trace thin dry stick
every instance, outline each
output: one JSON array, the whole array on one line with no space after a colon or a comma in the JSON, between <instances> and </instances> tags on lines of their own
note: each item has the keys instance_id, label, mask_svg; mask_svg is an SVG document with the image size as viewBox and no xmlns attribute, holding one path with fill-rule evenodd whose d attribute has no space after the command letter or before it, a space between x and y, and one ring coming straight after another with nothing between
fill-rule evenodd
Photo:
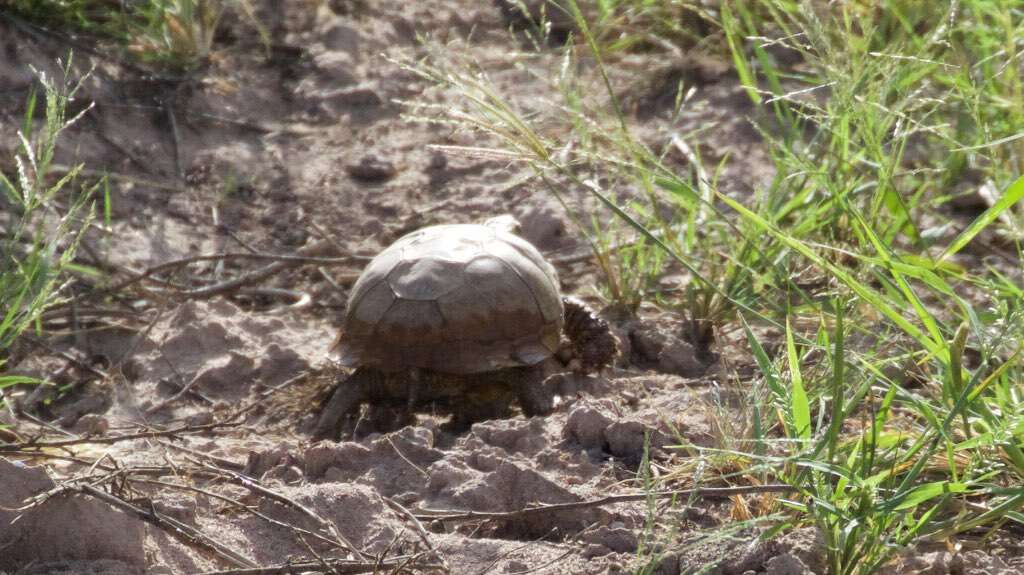
<instances>
[{"instance_id":1,"label":"thin dry stick","mask_svg":"<svg viewBox=\"0 0 1024 575\"><path fill-rule=\"evenodd\" d=\"M94 308L77 308L76 313L80 319L88 317L93 318L115 317L131 319L137 319L140 312L135 310L96 307ZM39 316L42 321L55 323L66 321L67 312L63 309L48 309Z\"/></svg>"},{"instance_id":2,"label":"thin dry stick","mask_svg":"<svg viewBox=\"0 0 1024 575\"><path fill-rule=\"evenodd\" d=\"M381 567L391 569L400 567L416 557L414 554L409 556L400 556L378 562L372 562L332 559L325 559L324 561L334 574L349 575L380 572ZM288 563L267 567L204 572L198 575L278 575L310 572L323 573L323 565L318 561L307 562ZM420 571L439 570L442 566L427 564L411 565Z\"/></svg>"},{"instance_id":3,"label":"thin dry stick","mask_svg":"<svg viewBox=\"0 0 1024 575\"><path fill-rule=\"evenodd\" d=\"M177 401L177 400L193 391L193 387L201 380L201 375L196 375L192 380L182 387L173 395L157 403L144 411L144 416L149 417L165 408L167 406Z\"/></svg>"},{"instance_id":4,"label":"thin dry stick","mask_svg":"<svg viewBox=\"0 0 1024 575\"><path fill-rule=\"evenodd\" d=\"M292 260L278 260L272 263L232 279L212 285L183 291L180 295L198 299L212 297L233 291L259 282L280 272L285 269L306 262L296 262ZM300 256L317 256L323 253L331 246L326 242L318 242L297 251Z\"/></svg>"},{"instance_id":5,"label":"thin dry stick","mask_svg":"<svg viewBox=\"0 0 1024 575\"><path fill-rule=\"evenodd\" d=\"M596 256L592 250L586 250L588 251L547 258L553 265L568 265L593 259Z\"/></svg>"},{"instance_id":6,"label":"thin dry stick","mask_svg":"<svg viewBox=\"0 0 1024 575\"><path fill-rule=\"evenodd\" d=\"M318 553L316 551L301 534L298 537L298 538L307 550L317 561L321 566L324 572L330 572L331 570L330 566L326 562L322 556Z\"/></svg>"},{"instance_id":7,"label":"thin dry stick","mask_svg":"<svg viewBox=\"0 0 1024 575\"><path fill-rule=\"evenodd\" d=\"M33 344L44 348L49 352L59 356L82 369L88 371L100 379L105 380L109 377L108 373L91 365L82 358L77 357L73 354L63 350L58 350L46 342L30 335L24 335L25 339Z\"/></svg>"},{"instance_id":8,"label":"thin dry stick","mask_svg":"<svg viewBox=\"0 0 1024 575\"><path fill-rule=\"evenodd\" d=\"M4 428L0 428L0 442L15 443L21 442L25 441L23 437L12 430ZM4 401L1 395L0 397L0 402Z\"/></svg>"},{"instance_id":9,"label":"thin dry stick","mask_svg":"<svg viewBox=\"0 0 1024 575\"><path fill-rule=\"evenodd\" d=\"M240 554L217 542L200 531L186 524L169 517L160 515L152 510L148 511L90 485L81 485L79 490L116 508L154 525L187 544L205 549L237 567L255 567L255 563Z\"/></svg>"},{"instance_id":10,"label":"thin dry stick","mask_svg":"<svg viewBox=\"0 0 1024 575\"><path fill-rule=\"evenodd\" d=\"M458 511L423 509L416 517L422 521L442 521L507 520L518 519L533 515L634 501L643 501L651 498L698 497L723 497L764 493L783 493L797 491L796 487L780 484L731 487L712 487L610 496L593 500L543 505L505 512L496 512Z\"/></svg>"},{"instance_id":11,"label":"thin dry stick","mask_svg":"<svg viewBox=\"0 0 1024 575\"><path fill-rule=\"evenodd\" d=\"M84 466L89 466L97 462L96 461L67 455L37 451L26 452L18 450L12 450L0 449L0 456L15 456L32 461L39 460L55 460L78 464ZM114 468L101 467L101 469L109 471Z\"/></svg>"},{"instance_id":12,"label":"thin dry stick","mask_svg":"<svg viewBox=\"0 0 1024 575\"><path fill-rule=\"evenodd\" d=\"M238 290L239 295L254 297L272 298L276 299L291 300L291 303L277 308L267 313L280 313L282 309L287 310L305 309L312 306L314 302L312 295L306 292L279 288L255 286Z\"/></svg>"},{"instance_id":13,"label":"thin dry stick","mask_svg":"<svg viewBox=\"0 0 1024 575\"><path fill-rule=\"evenodd\" d=\"M272 395L298 382L311 375L311 371L305 370L283 382L275 386L269 387L260 392L254 403L261 403Z\"/></svg>"},{"instance_id":14,"label":"thin dry stick","mask_svg":"<svg viewBox=\"0 0 1024 575\"><path fill-rule=\"evenodd\" d=\"M135 334L128 349L114 367L120 368L124 363L134 355L143 341L147 339L166 310L169 302L165 300L161 303L159 308L154 316L149 322L144 330ZM173 371L177 372L174 366L161 354L162 359L167 362Z\"/></svg>"},{"instance_id":15,"label":"thin dry stick","mask_svg":"<svg viewBox=\"0 0 1024 575\"><path fill-rule=\"evenodd\" d=\"M200 452L196 450L164 440L157 440L159 444L166 447L184 452L197 457L205 459L225 468L240 471L246 467L246 464Z\"/></svg>"},{"instance_id":16,"label":"thin dry stick","mask_svg":"<svg viewBox=\"0 0 1024 575\"><path fill-rule=\"evenodd\" d=\"M419 466L414 463L405 456L397 446L392 439L391 434L385 436L389 444L400 458L411 467L423 476L429 478L429 474Z\"/></svg>"},{"instance_id":17,"label":"thin dry stick","mask_svg":"<svg viewBox=\"0 0 1024 575\"><path fill-rule=\"evenodd\" d=\"M310 218L306 220L310 227L319 235L321 240L334 248L337 252L342 253L346 251L342 246L335 241L332 235L325 230Z\"/></svg>"},{"instance_id":18,"label":"thin dry stick","mask_svg":"<svg viewBox=\"0 0 1024 575\"><path fill-rule=\"evenodd\" d=\"M10 450L37 450L41 448L63 447L80 444L109 444L128 440L167 437L171 437L182 434L193 434L216 431L225 428L242 426L244 415L258 407L266 396L280 389L305 375L304 373L262 394L255 400L231 414L223 420L201 425L184 424L177 427L165 430L157 430L109 436L86 437L66 440L48 441L40 441L32 440L21 443L10 444L0 443L0 448Z\"/></svg>"},{"instance_id":19,"label":"thin dry stick","mask_svg":"<svg viewBox=\"0 0 1024 575\"><path fill-rule=\"evenodd\" d=\"M495 555L493 559L488 565L476 572L476 575L485 575L490 572L493 567L501 560L535 544L539 541L549 536L558 529L555 527L542 536L517 547L508 550Z\"/></svg>"},{"instance_id":20,"label":"thin dry stick","mask_svg":"<svg viewBox=\"0 0 1024 575\"><path fill-rule=\"evenodd\" d=\"M287 124L275 122L259 122L242 118L238 119L188 110L184 112L187 117L216 123L227 124L269 134L309 135L321 133L321 128L309 126L296 122L291 122Z\"/></svg>"},{"instance_id":21,"label":"thin dry stick","mask_svg":"<svg viewBox=\"0 0 1024 575\"><path fill-rule=\"evenodd\" d=\"M342 545L357 557L365 560L371 557L362 551L344 536L333 522L329 521L307 507L296 501L259 484L257 480L234 471L219 468L201 461L193 460L194 463L209 470L222 473L229 481L273 500L291 507L299 511L311 519L335 538L337 543Z\"/></svg>"},{"instance_id":22,"label":"thin dry stick","mask_svg":"<svg viewBox=\"0 0 1024 575\"><path fill-rule=\"evenodd\" d=\"M270 517L235 499L208 490L193 486L150 479L135 478L131 481L199 493L212 498L223 501L239 508L269 523L292 531L298 538L302 539L303 534L316 538L333 546L337 546L337 542L316 533L288 523Z\"/></svg>"},{"instance_id":23,"label":"thin dry stick","mask_svg":"<svg viewBox=\"0 0 1024 575\"><path fill-rule=\"evenodd\" d=\"M49 167L55 173L67 173L73 170L77 170L80 175L89 178L107 178L114 181L131 183L141 187L180 193L186 192L186 188L179 183L154 180L143 177L128 174L95 169L83 168L62 164L54 164Z\"/></svg>"},{"instance_id":24,"label":"thin dry stick","mask_svg":"<svg viewBox=\"0 0 1024 575\"><path fill-rule=\"evenodd\" d=\"M449 564L442 554L434 547L430 540L428 533L420 521L410 511L393 499L386 497L380 497L384 502L396 512L411 523L418 536L424 544L431 552L436 560L440 561L445 573L451 573Z\"/></svg>"},{"instance_id":25,"label":"thin dry stick","mask_svg":"<svg viewBox=\"0 0 1024 575\"><path fill-rule=\"evenodd\" d=\"M508 575L526 575L530 573L534 573L546 569L562 560L574 551L570 549L564 553L548 562L526 570L514 572Z\"/></svg>"},{"instance_id":26,"label":"thin dry stick","mask_svg":"<svg viewBox=\"0 0 1024 575\"><path fill-rule=\"evenodd\" d=\"M166 384L173 387L179 391L186 387L179 383L183 378L179 370L167 358L161 351L159 359L164 362L175 375L176 379L169 379L165 380ZM216 402L205 395L199 390L194 389L194 387L184 391L187 395L207 405L212 405ZM147 416L151 415L148 409L143 415ZM197 378L192 381L197 381Z\"/></svg>"},{"instance_id":27,"label":"thin dry stick","mask_svg":"<svg viewBox=\"0 0 1024 575\"><path fill-rule=\"evenodd\" d=\"M61 482L54 487L46 491L41 492L21 500L24 505L14 508L0 507L0 510L13 513L20 513L42 505L49 500L58 496L81 490L81 486L86 482L91 482L93 486L100 485L113 479L121 473L117 471L99 474L93 473L82 476L71 478Z\"/></svg>"},{"instance_id":28,"label":"thin dry stick","mask_svg":"<svg viewBox=\"0 0 1024 575\"><path fill-rule=\"evenodd\" d=\"M200 425L183 425L167 430L157 430L109 436L85 437L65 440L43 441L35 441L31 440L27 442L14 444L0 444L4 449L36 450L44 448L64 447L83 444L110 444L124 441L149 438L168 437L184 434L192 434L213 431L223 428L239 426L242 422L233 420L242 413L238 413L223 421Z\"/></svg>"},{"instance_id":29,"label":"thin dry stick","mask_svg":"<svg viewBox=\"0 0 1024 575\"><path fill-rule=\"evenodd\" d=\"M160 402L145 411L145 415L149 416L157 412L186 394L191 394L208 403L212 403L210 399L193 389L200 378L197 376L187 384L181 388L171 397ZM260 403L263 399L285 387L307 376L308 372L304 371L276 386L263 391L244 411L247 411ZM240 468L237 463L224 460L223 461L228 462L228 467ZM173 364L168 361L168 366L176 373L178 373ZM207 458L214 461L217 459L208 457Z\"/></svg>"},{"instance_id":30,"label":"thin dry stick","mask_svg":"<svg viewBox=\"0 0 1024 575\"><path fill-rule=\"evenodd\" d=\"M81 436L79 436L43 420L20 408L15 411L16 416L20 419L26 419L35 424L43 428L48 429L66 437L78 439ZM40 433L37 437L42 435Z\"/></svg>"},{"instance_id":31,"label":"thin dry stick","mask_svg":"<svg viewBox=\"0 0 1024 575\"><path fill-rule=\"evenodd\" d=\"M193 263L208 261L218 261L234 259L264 260L279 264L288 264L277 269L283 269L289 265L317 264L321 266L328 265L348 265L370 259L365 257L358 256L336 257L320 257L309 255L285 255L258 253L234 252L228 252L184 257L150 267L140 272L134 272L133 276L105 289L109 292L117 292L135 283L147 279L156 274L189 265ZM323 246L310 246L318 248Z\"/></svg>"}]
</instances>

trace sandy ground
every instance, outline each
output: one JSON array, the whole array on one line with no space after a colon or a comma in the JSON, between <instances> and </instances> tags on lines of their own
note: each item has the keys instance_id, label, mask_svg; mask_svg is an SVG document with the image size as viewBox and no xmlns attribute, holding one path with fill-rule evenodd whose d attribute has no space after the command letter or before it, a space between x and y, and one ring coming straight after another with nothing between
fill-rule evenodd
<instances>
[{"instance_id":1,"label":"sandy ground","mask_svg":"<svg viewBox=\"0 0 1024 575\"><path fill-rule=\"evenodd\" d=\"M88 48L89 42L57 37L13 20L0 18L0 158L12 158L24 102L35 77L29 66L55 73L55 60L73 48L79 72L95 67L75 105L97 104L63 139L58 160L113 174L111 228L88 234L82 258L120 277L183 257L222 252L293 254L319 241L320 255L351 258L340 265L285 266L240 289L209 289L269 264L241 258L196 264L163 278L193 292L166 297L157 284L138 282L107 301L97 297L47 316L47 341L23 345L12 359L16 371L49 379L62 388L8 389L12 409L0 417L26 441L37 441L37 455L0 448L0 573L41 573L354 572L547 573L662 573L785 574L824 573L824 548L812 529L800 529L761 544L757 523L711 541L704 536L767 507L774 493L712 494L690 500L628 498L652 480L661 490L693 487L670 479L687 452L671 447L682 443L710 446L742 409L744 358L727 358L726 349L697 350L685 340L679 318L645 307L639 320L611 319L624 352L614 368L599 376L561 378L559 404L551 416L483 421L460 435L447 432L438 416L422 414L415 425L341 442L312 440L309 431L321 402L341 374L326 359L351 284L365 260L405 232L433 223L477 221L506 212L521 218L526 236L557 264L565 292L591 298L597 272L559 205L527 180L528 172L504 161L446 155L430 145L487 145L462 132L402 118L402 100L444 105L454 98L392 63L422 54L417 32L470 52L525 111L551 88L514 65L518 45L496 5L465 0L322 4L295 0L260 5L274 42L267 57L244 21L229 23L208 69L183 80L158 78ZM704 161L732 156L724 178L741 194L772 173L756 134L748 125L749 101L729 73L682 63L647 62L637 55L628 70L647 69L626 93L637 134L654 143L709 124ZM892 573L1014 573L1012 541L976 550L919 549L892 567ZM676 84L666 79L686 74L695 85L693 102L677 117L672 112ZM540 512L518 512L540 504L557 506Z\"/></svg>"}]
</instances>

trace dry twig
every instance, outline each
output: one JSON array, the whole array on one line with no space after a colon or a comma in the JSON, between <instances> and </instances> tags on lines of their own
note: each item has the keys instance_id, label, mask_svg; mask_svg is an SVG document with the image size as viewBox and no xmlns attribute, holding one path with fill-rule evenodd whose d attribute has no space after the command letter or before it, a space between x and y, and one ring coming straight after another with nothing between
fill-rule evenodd
<instances>
[{"instance_id":1,"label":"dry twig","mask_svg":"<svg viewBox=\"0 0 1024 575\"><path fill-rule=\"evenodd\" d=\"M224 545L219 543L200 531L173 518L158 514L154 509L146 510L120 498L105 492L91 485L80 485L78 490L164 530L171 535L187 544L204 549L213 553L233 565L241 567L254 567L255 563Z\"/></svg>"},{"instance_id":2,"label":"dry twig","mask_svg":"<svg viewBox=\"0 0 1024 575\"><path fill-rule=\"evenodd\" d=\"M443 568L443 572L447 573L451 572L450 566L444 557L433 545L430 540L429 534L420 521L410 511L393 499L386 497L380 497L390 508L412 524L414 530L423 543L435 558L439 561Z\"/></svg>"},{"instance_id":3,"label":"dry twig","mask_svg":"<svg viewBox=\"0 0 1024 575\"><path fill-rule=\"evenodd\" d=\"M222 467L237 471L244 469L246 465L243 463L215 456L208 453L204 453L187 447L163 440L158 440L159 445L187 453L195 457L205 459Z\"/></svg>"},{"instance_id":4,"label":"dry twig","mask_svg":"<svg viewBox=\"0 0 1024 575\"><path fill-rule=\"evenodd\" d=\"M238 500L204 489L194 486L149 479L133 479L132 481L198 493L217 500L223 501L271 524L292 531L296 537L304 542L303 536L309 536L320 540L333 546L337 546L335 541L316 533L278 520L258 511Z\"/></svg>"},{"instance_id":5,"label":"dry twig","mask_svg":"<svg viewBox=\"0 0 1024 575\"><path fill-rule=\"evenodd\" d=\"M331 569L330 573L345 575L379 572L381 568L394 569L400 568L404 564L409 565L417 556L398 556L381 562L354 561L350 560L328 559L323 560L327 567ZM287 563L274 566L244 569L204 572L199 575L278 575L311 572L323 573L324 565L318 561L307 561L305 562ZM441 566L429 564L412 564L411 566L421 571L435 571L440 570Z\"/></svg>"},{"instance_id":6,"label":"dry twig","mask_svg":"<svg viewBox=\"0 0 1024 575\"><path fill-rule=\"evenodd\" d=\"M242 413L238 412L233 416L222 421L199 425L184 424L167 430L154 430L117 435L84 437L64 440L43 441L31 440L22 443L8 444L0 444L0 448L7 450L19 450L25 452L47 448L66 447L83 444L110 444L129 440L164 437L171 437L184 434L194 434L215 431L220 429L238 426L242 422L234 420Z\"/></svg>"},{"instance_id":7,"label":"dry twig","mask_svg":"<svg viewBox=\"0 0 1024 575\"><path fill-rule=\"evenodd\" d=\"M239 259L270 261L269 265L244 275L243 277L255 274L268 274L265 277L291 266L314 264L322 266L329 265L349 265L369 259L359 256L337 257L321 257L314 255L301 255L304 250L300 250L300 255L292 255L238 252L230 252L189 256L165 262L134 273L132 277L126 279L104 290L109 293L120 291L129 286L140 281L146 280L157 274L180 268L194 263L212 261L219 261ZM323 247L320 243L304 249L311 252L321 252ZM266 272L272 268L271 273Z\"/></svg>"},{"instance_id":8,"label":"dry twig","mask_svg":"<svg viewBox=\"0 0 1024 575\"><path fill-rule=\"evenodd\" d=\"M666 498L715 497L723 497L764 493L783 493L796 491L796 487L780 484L729 487L709 487L657 492L609 496L597 499L557 504L547 504L505 512L460 511L423 509L415 517L422 521L436 521L451 522L483 520L515 520L535 515L635 501L644 501L651 498L662 499Z\"/></svg>"},{"instance_id":9,"label":"dry twig","mask_svg":"<svg viewBox=\"0 0 1024 575\"><path fill-rule=\"evenodd\" d=\"M293 508L310 518L323 529L336 539L333 543L346 549L357 557L367 560L370 556L362 551L344 536L333 522L326 519L297 501L263 486L255 479L234 471L219 468L203 462L193 460L193 462L208 470L218 472L223 475L226 480L243 487L253 492Z\"/></svg>"}]
</instances>

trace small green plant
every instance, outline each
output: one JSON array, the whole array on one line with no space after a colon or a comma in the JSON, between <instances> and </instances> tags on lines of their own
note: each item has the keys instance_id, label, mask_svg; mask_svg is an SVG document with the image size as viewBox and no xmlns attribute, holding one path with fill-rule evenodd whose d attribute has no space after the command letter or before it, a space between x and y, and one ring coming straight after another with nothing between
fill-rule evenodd
<instances>
[{"instance_id":1,"label":"small green plant","mask_svg":"<svg viewBox=\"0 0 1024 575\"><path fill-rule=\"evenodd\" d=\"M811 519L826 540L830 574L882 573L895 554L920 539L950 537L969 529L1024 519L1015 510L1024 500L1020 472L1019 395L1020 349L1005 344L1019 331L1020 290L1006 288L1005 279L985 268L966 269L952 263L953 256L997 226L1012 226L1014 207L1024 196L1013 135L1024 127L1012 112L993 116L976 103L989 100L996 108L1017 81L988 74L986 66L1006 66L990 40L1018 32L977 25L972 15L996 12L1006 24L1007 8L984 2L951 3L920 21L907 18L899 1L884 10L867 10L855 4L835 8L783 0L761 3L733 1L723 5L722 20L740 77L755 104L771 107L774 123L762 131L775 157L776 179L753 206L720 194L719 199L794 257L823 272L846 299L826 305L792 305L788 317L818 316L820 328L813 339L787 322L785 355L773 361L748 328L748 338L761 372L765 404L758 406L755 443L768 446L785 481L802 489L804 496L786 505ZM990 207L941 245L935 245L925 222L943 221L944 191L964 178L967 165L997 186ZM802 59L800 72L782 69L765 49L773 37ZM962 294L966 285L984 291L990 310ZM971 341L981 359L969 368L963 358ZM979 57L976 64L962 61L963 52ZM827 98L805 97L822 90Z\"/></svg>"},{"instance_id":2,"label":"small green plant","mask_svg":"<svg viewBox=\"0 0 1024 575\"><path fill-rule=\"evenodd\" d=\"M51 28L62 28L85 32L98 38L115 42L140 61L157 64L168 69L182 71L194 69L208 60L213 50L216 35L225 15L230 11L237 11L256 31L265 47L269 49L269 33L256 16L253 4L248 0L145 0L137 2L110 2L106 0L76 0L68 1L46 0L15 0L11 8L13 12L37 24Z\"/></svg>"},{"instance_id":3,"label":"small green plant","mask_svg":"<svg viewBox=\"0 0 1024 575\"><path fill-rule=\"evenodd\" d=\"M0 370L5 360L6 352L20 334L37 322L42 312L60 300L65 270L71 265L81 235L90 224L94 213L91 195L103 182L80 187L77 180L82 166L75 166L59 177L53 173L53 162L58 138L61 132L81 118L91 107L70 118L65 115L69 103L75 96L82 82L71 82L71 57L62 67L64 78L56 79L38 72L45 103L45 121L39 130L32 129L37 99L35 91L28 98L24 124L16 135L22 144L14 159L16 174L9 176L0 171L0 203L3 207L3 215L0 219ZM25 378L0 373L0 388L26 382Z\"/></svg>"},{"instance_id":4,"label":"small green plant","mask_svg":"<svg viewBox=\"0 0 1024 575\"><path fill-rule=\"evenodd\" d=\"M222 3L218 1L188 0L170 0L150 3L139 11L144 22L133 30L129 50L143 59L154 59L183 64L207 59L213 45L214 35L223 13Z\"/></svg>"},{"instance_id":5,"label":"small green plant","mask_svg":"<svg viewBox=\"0 0 1024 575\"><path fill-rule=\"evenodd\" d=\"M152 0L139 6L127 26L128 50L144 61L157 61L176 68L191 68L207 60L212 50L218 26L229 7L240 11L259 34L265 46L269 46L269 34L256 17L254 8L248 0Z\"/></svg>"}]
</instances>

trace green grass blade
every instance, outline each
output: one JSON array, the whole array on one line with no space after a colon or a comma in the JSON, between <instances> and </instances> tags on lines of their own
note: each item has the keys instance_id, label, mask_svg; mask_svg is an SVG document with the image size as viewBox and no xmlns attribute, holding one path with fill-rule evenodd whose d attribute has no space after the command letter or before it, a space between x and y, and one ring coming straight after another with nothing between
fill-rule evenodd
<instances>
[{"instance_id":1,"label":"green grass blade","mask_svg":"<svg viewBox=\"0 0 1024 575\"><path fill-rule=\"evenodd\" d=\"M1024 175L1011 184L999 200L973 221L971 225L958 235L936 260L941 261L963 249L975 236L999 217L1005 211L1024 198Z\"/></svg>"},{"instance_id":2,"label":"green grass blade","mask_svg":"<svg viewBox=\"0 0 1024 575\"><path fill-rule=\"evenodd\" d=\"M787 353L791 376L790 405L790 412L794 427L793 436L806 440L810 439L811 433L811 420L809 402L806 391L804 387L799 358L797 352L789 319L787 317L786 326L786 335Z\"/></svg>"},{"instance_id":3,"label":"green grass blade","mask_svg":"<svg viewBox=\"0 0 1024 575\"><path fill-rule=\"evenodd\" d=\"M965 483L942 481L937 481L920 485L912 489L904 496L887 501L881 508L888 512L912 509L929 500L943 495L968 492L969 486Z\"/></svg>"},{"instance_id":4,"label":"green grass blade","mask_svg":"<svg viewBox=\"0 0 1024 575\"><path fill-rule=\"evenodd\" d=\"M721 22L726 38L737 74L749 97L755 104L760 104L762 100L757 88L757 82L753 72L747 62L743 48L743 36L741 30L741 24L732 12L731 4L727 1L721 4Z\"/></svg>"},{"instance_id":5,"label":"green grass blade","mask_svg":"<svg viewBox=\"0 0 1024 575\"><path fill-rule=\"evenodd\" d=\"M944 362L948 362L948 352L943 342L935 342L919 328L910 322L885 301L884 297L866 285L858 281L847 271L821 257L804 243L783 232L735 200L719 192L718 198L749 220L821 268L827 270L859 296L874 307L930 352Z\"/></svg>"}]
</instances>

